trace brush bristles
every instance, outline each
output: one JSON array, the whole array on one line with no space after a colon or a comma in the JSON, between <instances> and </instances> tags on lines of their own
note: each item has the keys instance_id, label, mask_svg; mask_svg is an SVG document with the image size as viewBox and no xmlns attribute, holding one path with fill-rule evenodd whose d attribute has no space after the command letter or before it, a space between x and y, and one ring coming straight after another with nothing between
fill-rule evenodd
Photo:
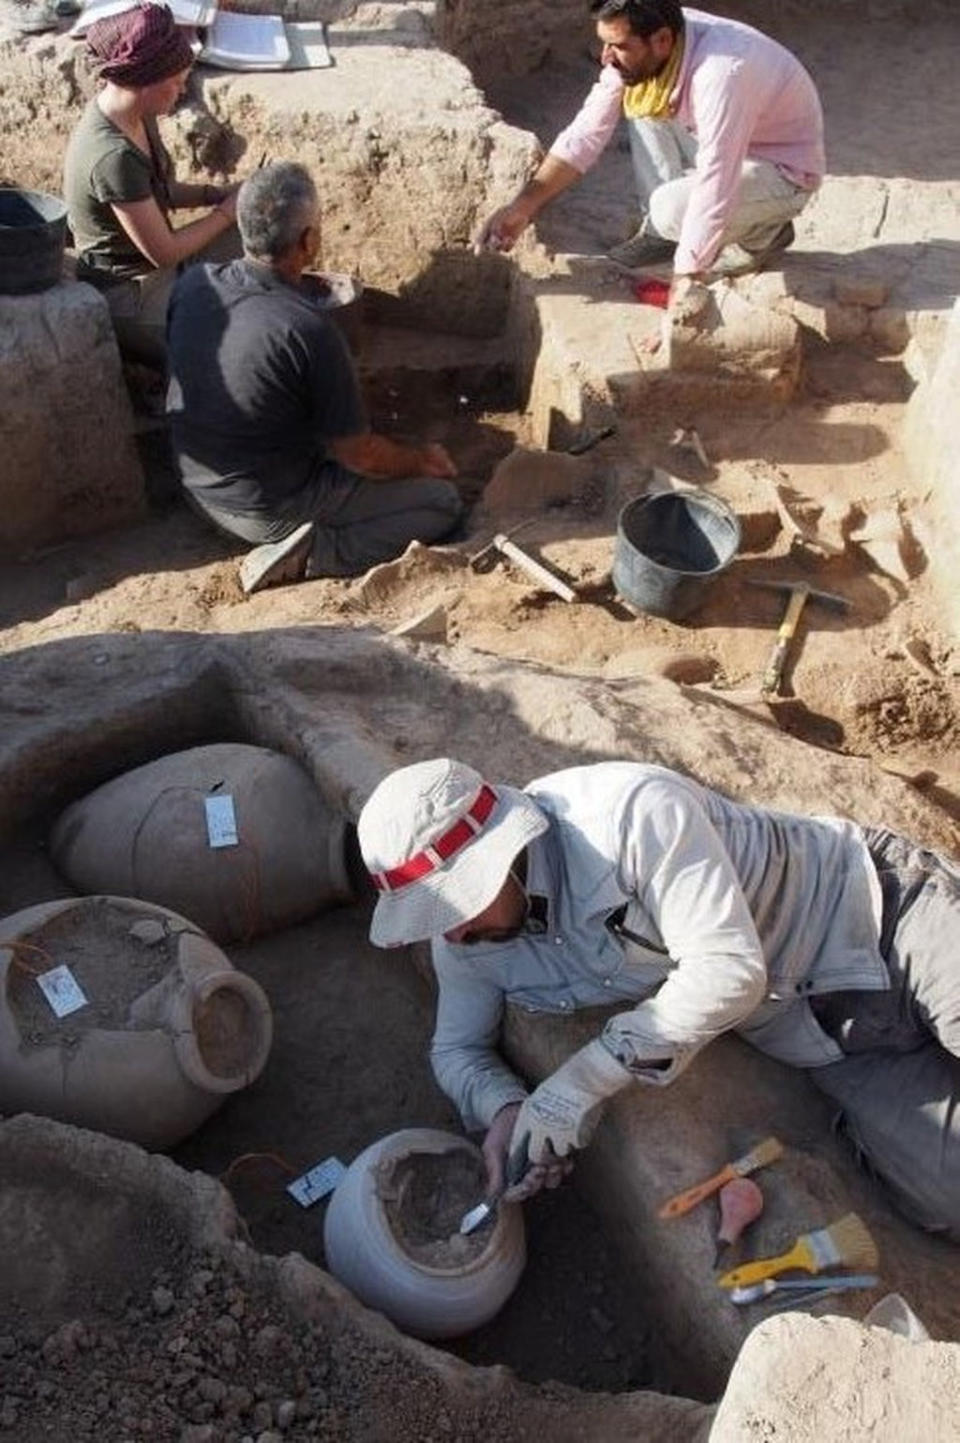
<instances>
[{"instance_id":1,"label":"brush bristles","mask_svg":"<svg viewBox=\"0 0 960 1443\"><path fill-rule=\"evenodd\" d=\"M774 1162L783 1155L783 1146L777 1138L772 1136L759 1143L735 1165L738 1172L743 1175Z\"/></svg>"},{"instance_id":2,"label":"brush bristles","mask_svg":"<svg viewBox=\"0 0 960 1443\"><path fill-rule=\"evenodd\" d=\"M861 1218L856 1213L849 1213L826 1230L841 1259L844 1264L859 1271L874 1272L878 1265L878 1250L875 1242Z\"/></svg>"}]
</instances>

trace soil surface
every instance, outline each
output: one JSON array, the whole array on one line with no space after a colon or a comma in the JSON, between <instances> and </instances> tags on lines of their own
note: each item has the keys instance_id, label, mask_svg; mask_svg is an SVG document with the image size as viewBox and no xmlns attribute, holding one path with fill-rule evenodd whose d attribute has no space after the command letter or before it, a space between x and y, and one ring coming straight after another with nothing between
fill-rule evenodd
<instances>
[{"instance_id":1,"label":"soil surface","mask_svg":"<svg viewBox=\"0 0 960 1443\"><path fill-rule=\"evenodd\" d=\"M480 1255L486 1246L490 1230L490 1222L466 1235L460 1233L460 1223L467 1210L484 1196L484 1170L480 1158L463 1149L441 1154L414 1154L385 1169L378 1181L378 1191L394 1236L405 1253L432 1267L454 1269Z\"/></svg>"},{"instance_id":2,"label":"soil surface","mask_svg":"<svg viewBox=\"0 0 960 1443\"><path fill-rule=\"evenodd\" d=\"M55 1044L68 1048L84 1031L128 1025L129 1005L158 982L176 961L177 939L163 933L152 943L145 942L136 935L137 917L127 909L120 910L102 898L85 901L24 936L15 949L15 962L8 996L24 1042L31 1047ZM35 981L38 974L62 965L67 965L87 999L87 1005L58 1020ZM152 913L144 910L140 923L156 921Z\"/></svg>"}]
</instances>

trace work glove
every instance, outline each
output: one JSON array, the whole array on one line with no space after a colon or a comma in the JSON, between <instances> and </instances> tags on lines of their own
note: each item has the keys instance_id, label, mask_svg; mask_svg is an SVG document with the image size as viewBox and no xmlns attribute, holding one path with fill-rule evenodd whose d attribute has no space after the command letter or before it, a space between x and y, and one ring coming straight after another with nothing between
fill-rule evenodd
<instances>
[{"instance_id":1,"label":"work glove","mask_svg":"<svg viewBox=\"0 0 960 1443\"><path fill-rule=\"evenodd\" d=\"M508 1169L512 1176L519 1176L526 1167L550 1160L551 1155L564 1158L571 1150L586 1147L598 1122L603 1102L631 1082L631 1074L599 1038L577 1051L524 1101L517 1116L510 1142Z\"/></svg>"}]
</instances>

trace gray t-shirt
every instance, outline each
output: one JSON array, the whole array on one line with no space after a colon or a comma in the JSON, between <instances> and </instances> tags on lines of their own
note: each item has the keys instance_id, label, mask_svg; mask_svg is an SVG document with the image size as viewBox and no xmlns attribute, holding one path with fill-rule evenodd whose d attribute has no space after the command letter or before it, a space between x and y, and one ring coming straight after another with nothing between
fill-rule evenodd
<instances>
[{"instance_id":1,"label":"gray t-shirt","mask_svg":"<svg viewBox=\"0 0 960 1443\"><path fill-rule=\"evenodd\" d=\"M169 184L172 178L172 165L152 117L145 121L150 153L141 149L101 112L95 97L88 105L69 141L64 166L64 193L79 259L81 279L101 280L118 279L150 272L154 267L129 238L112 209L112 204L136 202L153 196L165 216L170 210Z\"/></svg>"},{"instance_id":2,"label":"gray t-shirt","mask_svg":"<svg viewBox=\"0 0 960 1443\"><path fill-rule=\"evenodd\" d=\"M175 284L168 314L168 362L170 375L167 408L183 483L216 506L238 514L269 514L275 506L312 481L327 457L327 442L367 431L357 376L346 343L334 324L309 296L259 263L243 260L221 265L194 265Z\"/></svg>"}]
</instances>

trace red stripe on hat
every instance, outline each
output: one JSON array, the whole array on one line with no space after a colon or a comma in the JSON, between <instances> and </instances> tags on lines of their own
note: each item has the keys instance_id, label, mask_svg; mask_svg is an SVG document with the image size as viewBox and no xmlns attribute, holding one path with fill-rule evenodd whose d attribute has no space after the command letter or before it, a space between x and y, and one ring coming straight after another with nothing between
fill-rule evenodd
<instances>
[{"instance_id":1,"label":"red stripe on hat","mask_svg":"<svg viewBox=\"0 0 960 1443\"><path fill-rule=\"evenodd\" d=\"M425 849L394 868L370 874L377 890L390 893L419 880L437 870L480 832L498 800L497 793L485 782L467 813Z\"/></svg>"}]
</instances>

